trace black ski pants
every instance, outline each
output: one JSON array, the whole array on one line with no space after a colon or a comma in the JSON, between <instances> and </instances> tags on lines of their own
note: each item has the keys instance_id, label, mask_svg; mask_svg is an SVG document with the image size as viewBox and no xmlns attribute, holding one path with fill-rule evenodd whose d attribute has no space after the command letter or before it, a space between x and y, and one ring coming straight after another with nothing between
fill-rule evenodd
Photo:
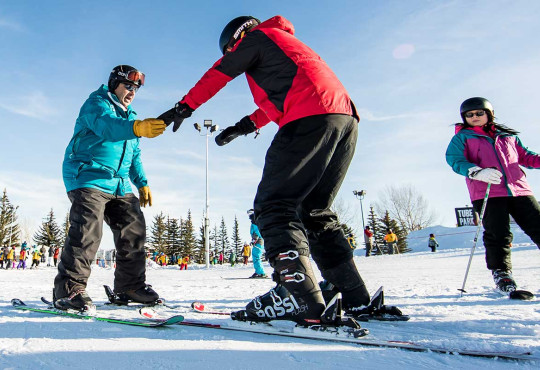
<instances>
[{"instance_id":1,"label":"black ski pants","mask_svg":"<svg viewBox=\"0 0 540 370\"><path fill-rule=\"evenodd\" d=\"M293 249L304 255L309 255L310 249L313 258L321 270L332 268L352 258L353 249L346 238L336 215L330 208L346 174L354 153L358 132L358 121L351 116L338 114L327 114L307 117L288 123L278 131L267 152L261 181L258 188L254 203L256 222L265 241L266 254L269 260L282 252Z\"/></svg>"},{"instance_id":2,"label":"black ski pants","mask_svg":"<svg viewBox=\"0 0 540 370\"><path fill-rule=\"evenodd\" d=\"M540 249L540 207L534 196L519 196L517 197L502 197L488 198L487 204L482 222L484 229L483 240L486 252L486 261L488 270L494 270L498 269L507 270L512 270L511 255L511 244L513 237L510 228L510 215L513 217L516 223L533 241ZM473 201L473 206L476 212L480 214L482 205L483 199Z\"/></svg>"},{"instance_id":3,"label":"black ski pants","mask_svg":"<svg viewBox=\"0 0 540 370\"><path fill-rule=\"evenodd\" d=\"M91 266L100 244L102 236L103 220L107 223L112 231L117 254L114 285L114 290L118 292L143 287L145 283L145 257L144 246L146 235L146 228L144 216L140 208L139 200L134 194L130 193L123 196L115 196L92 188L82 188L68 192L68 196L72 204L69 216L70 227L68 233L58 266L58 273L54 281L56 298L62 298L81 288L85 288L91 272Z\"/></svg>"}]
</instances>

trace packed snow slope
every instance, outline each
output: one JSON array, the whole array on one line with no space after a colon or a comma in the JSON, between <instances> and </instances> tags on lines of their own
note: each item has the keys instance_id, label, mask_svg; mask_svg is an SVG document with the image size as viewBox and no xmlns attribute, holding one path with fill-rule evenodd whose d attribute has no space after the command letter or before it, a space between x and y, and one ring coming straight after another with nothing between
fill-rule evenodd
<instances>
[{"instance_id":1,"label":"packed snow slope","mask_svg":"<svg viewBox=\"0 0 540 370\"><path fill-rule=\"evenodd\" d=\"M182 326L154 329L52 316L14 310L9 303L12 298L20 298L28 304L40 304L40 296L50 297L56 268L41 266L36 270L0 270L0 369L177 369L331 369L475 369L483 367L493 369L539 369L540 362L523 362L418 352L296 339ZM475 350L530 352L540 357L540 306L538 298L528 302L511 301L495 294L490 273L485 267L483 246L480 240L468 279L467 293L461 298L457 289L461 287L475 230L471 228L430 228L410 235L413 252L403 255L364 257L362 248L357 251L355 259L370 292L384 284L387 304L396 305L412 317L409 322L370 322L361 324L370 329L372 338L413 341L436 346ZM251 298L265 292L274 285L270 279L262 280L244 279L253 273L252 265L231 267L227 264L206 269L192 265L187 272L171 267L164 268L152 265L147 269L147 281L172 305L178 305L188 319L228 320L227 316L209 316L189 312L191 301L200 300L217 309L232 310L242 307ZM540 251L528 240L519 241L516 236L513 249L514 275L519 286L540 296ZM87 290L96 303L107 299L101 285L113 283L114 270L95 266ZM435 233L441 246L437 253L428 252L426 236L431 232Z\"/></svg>"}]
</instances>

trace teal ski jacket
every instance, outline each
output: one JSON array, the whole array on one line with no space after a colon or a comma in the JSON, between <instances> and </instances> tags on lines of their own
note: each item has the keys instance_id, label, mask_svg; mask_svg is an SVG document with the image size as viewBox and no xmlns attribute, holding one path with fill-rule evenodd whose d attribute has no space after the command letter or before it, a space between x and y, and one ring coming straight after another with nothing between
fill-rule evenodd
<instances>
[{"instance_id":1,"label":"teal ski jacket","mask_svg":"<svg viewBox=\"0 0 540 370\"><path fill-rule=\"evenodd\" d=\"M67 192L81 188L94 188L110 194L121 196L132 192L130 181L138 188L148 185L140 156L139 139L133 132L133 126L137 114L129 105L125 112L115 94L109 92L107 86L102 85L98 90L92 93L83 105L75 124L74 134L66 149L63 164L63 179Z\"/></svg>"}]
</instances>

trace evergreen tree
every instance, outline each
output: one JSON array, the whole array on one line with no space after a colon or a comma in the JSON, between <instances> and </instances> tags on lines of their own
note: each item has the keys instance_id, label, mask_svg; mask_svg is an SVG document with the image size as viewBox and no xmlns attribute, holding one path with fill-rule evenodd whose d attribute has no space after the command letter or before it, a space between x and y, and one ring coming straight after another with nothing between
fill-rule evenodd
<instances>
[{"instance_id":1,"label":"evergreen tree","mask_svg":"<svg viewBox=\"0 0 540 370\"><path fill-rule=\"evenodd\" d=\"M48 215L44 220L38 231L34 234L33 238L34 242L38 245L49 247L59 245L61 240L61 231L59 227L56 222L53 209L52 208Z\"/></svg>"},{"instance_id":2,"label":"evergreen tree","mask_svg":"<svg viewBox=\"0 0 540 370\"><path fill-rule=\"evenodd\" d=\"M162 252L167 253L167 231L166 220L162 211L159 215L154 216L154 221L152 226L150 235L149 239L149 243L152 249L158 252Z\"/></svg>"},{"instance_id":3,"label":"evergreen tree","mask_svg":"<svg viewBox=\"0 0 540 370\"><path fill-rule=\"evenodd\" d=\"M194 252L196 248L196 238L193 224L192 219L192 215L190 210L188 210L188 214L186 219L182 225L182 241L183 247L181 252L182 256L193 256Z\"/></svg>"},{"instance_id":4,"label":"evergreen tree","mask_svg":"<svg viewBox=\"0 0 540 370\"><path fill-rule=\"evenodd\" d=\"M227 228L223 216L222 218L219 230L219 243L218 247L219 251L223 252L224 256L227 256L230 252L231 249L227 232Z\"/></svg>"},{"instance_id":5,"label":"evergreen tree","mask_svg":"<svg viewBox=\"0 0 540 370\"><path fill-rule=\"evenodd\" d=\"M195 259L197 263L206 263L205 258L205 244L204 223L204 219L203 217L202 222L202 223L199 229L199 236L196 241L196 247L194 251L193 252L194 259Z\"/></svg>"},{"instance_id":6,"label":"evergreen tree","mask_svg":"<svg viewBox=\"0 0 540 370\"><path fill-rule=\"evenodd\" d=\"M181 227L178 219L168 217L166 225L167 250L167 255L171 256L176 253L181 253L181 230L180 232Z\"/></svg>"},{"instance_id":7,"label":"evergreen tree","mask_svg":"<svg viewBox=\"0 0 540 370\"><path fill-rule=\"evenodd\" d=\"M233 250L234 250L237 257L237 258L241 255L242 247L243 249L243 244L240 236L238 219L237 218L235 214L235 216L232 234L232 244L231 246Z\"/></svg>"},{"instance_id":8,"label":"evergreen tree","mask_svg":"<svg viewBox=\"0 0 540 370\"><path fill-rule=\"evenodd\" d=\"M407 246L407 234L405 230L399 225L397 221L391 218L387 210L384 217L379 220L379 225L380 231L378 236L382 235L381 242L382 244L384 241L384 236L387 232L391 228L396 235L398 239L397 245L400 253L405 253L411 251Z\"/></svg>"},{"instance_id":9,"label":"evergreen tree","mask_svg":"<svg viewBox=\"0 0 540 370\"><path fill-rule=\"evenodd\" d=\"M9 200L6 189L4 189L2 197L0 201L0 246L7 245L11 242L11 245L15 244L19 244L20 232L20 228L17 222L17 217L16 212L18 207L14 207Z\"/></svg>"}]
</instances>

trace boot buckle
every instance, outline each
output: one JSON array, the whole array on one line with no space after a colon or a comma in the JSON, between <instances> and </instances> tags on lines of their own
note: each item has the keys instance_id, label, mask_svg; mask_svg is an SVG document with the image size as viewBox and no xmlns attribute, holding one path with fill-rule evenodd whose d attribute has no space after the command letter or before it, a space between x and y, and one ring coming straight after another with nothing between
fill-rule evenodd
<instances>
[{"instance_id":1,"label":"boot buckle","mask_svg":"<svg viewBox=\"0 0 540 370\"><path fill-rule=\"evenodd\" d=\"M283 276L284 282L294 282L299 283L305 281L305 274L299 272L295 272L292 274L285 275Z\"/></svg>"},{"instance_id":2,"label":"boot buckle","mask_svg":"<svg viewBox=\"0 0 540 370\"><path fill-rule=\"evenodd\" d=\"M294 250L289 250L289 251L282 253L278 254L278 258L281 260L287 260L285 259L292 260L296 259L300 256L299 255L298 251Z\"/></svg>"}]
</instances>

